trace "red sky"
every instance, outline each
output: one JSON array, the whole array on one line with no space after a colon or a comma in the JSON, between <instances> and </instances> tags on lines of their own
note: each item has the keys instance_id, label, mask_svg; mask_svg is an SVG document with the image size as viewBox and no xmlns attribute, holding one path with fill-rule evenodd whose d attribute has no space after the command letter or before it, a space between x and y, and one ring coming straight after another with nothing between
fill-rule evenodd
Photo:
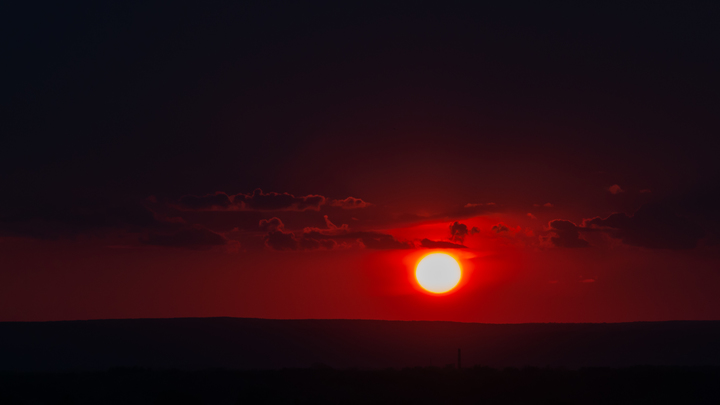
<instances>
[{"instance_id":1,"label":"red sky","mask_svg":"<svg viewBox=\"0 0 720 405\"><path fill-rule=\"evenodd\" d=\"M718 60L712 57L720 39L714 11L659 5L651 16L643 9L459 7L324 5L275 7L247 4L198 7L110 4L91 9L57 8L41 12L19 5L9 29L17 40L7 52L12 79L1 96L7 140L0 154L0 321L206 316L454 320L472 322L600 322L684 319L720 319L720 238L720 168L717 151ZM416 257L438 246L459 254L466 270L463 285L450 295L433 296L417 291L408 275Z\"/></svg>"}]
</instances>

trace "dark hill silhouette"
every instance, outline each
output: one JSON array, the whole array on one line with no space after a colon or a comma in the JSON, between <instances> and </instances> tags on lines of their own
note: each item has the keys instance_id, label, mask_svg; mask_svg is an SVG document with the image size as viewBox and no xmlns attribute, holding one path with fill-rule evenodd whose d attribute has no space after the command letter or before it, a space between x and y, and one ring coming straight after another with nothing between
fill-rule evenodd
<instances>
[{"instance_id":1,"label":"dark hill silhouette","mask_svg":"<svg viewBox=\"0 0 720 405\"><path fill-rule=\"evenodd\" d=\"M687 321L590 324L487 324L417 321L337 320L278 320L231 318L178 318L45 322L0 322L0 371L105 370L112 367L135 367L193 369L217 368L250 369L273 369L289 367L307 367L321 364L337 368L372 368L444 365L455 363L458 348L462 348L463 366L483 365L493 367L523 366L580 367L620 367L638 365L720 365L720 321Z\"/></svg>"}]
</instances>

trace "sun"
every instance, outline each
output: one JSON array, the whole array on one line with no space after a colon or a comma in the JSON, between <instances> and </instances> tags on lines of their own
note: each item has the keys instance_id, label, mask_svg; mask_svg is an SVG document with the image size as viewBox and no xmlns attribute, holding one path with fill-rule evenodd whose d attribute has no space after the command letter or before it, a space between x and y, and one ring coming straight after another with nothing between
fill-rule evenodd
<instances>
[{"instance_id":1,"label":"sun","mask_svg":"<svg viewBox=\"0 0 720 405\"><path fill-rule=\"evenodd\" d=\"M415 272L415 277L420 286L427 291L436 294L440 294L448 292L457 286L461 279L462 273L460 266L456 259L448 254L444 253L433 253L425 256L418 262Z\"/></svg>"}]
</instances>

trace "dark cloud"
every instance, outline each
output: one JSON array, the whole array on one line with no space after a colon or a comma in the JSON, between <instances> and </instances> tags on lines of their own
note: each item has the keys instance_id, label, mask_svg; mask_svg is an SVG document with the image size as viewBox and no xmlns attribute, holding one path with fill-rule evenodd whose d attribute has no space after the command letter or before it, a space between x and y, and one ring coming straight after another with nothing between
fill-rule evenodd
<instances>
[{"instance_id":1,"label":"dark cloud","mask_svg":"<svg viewBox=\"0 0 720 405\"><path fill-rule=\"evenodd\" d=\"M272 192L264 193L261 189L257 189L251 194L238 194L234 196L233 201L235 205L243 209L247 209L263 211L288 210L292 210L303 211L309 209L318 210L320 206L326 202L326 198L319 195L310 195L298 197L288 193L280 193Z\"/></svg>"},{"instance_id":2,"label":"dark cloud","mask_svg":"<svg viewBox=\"0 0 720 405\"><path fill-rule=\"evenodd\" d=\"M465 237L469 234L474 234L480 231L475 227L468 229L467 225L460 223L456 221L449 226L450 232L450 240L458 242L463 245Z\"/></svg>"},{"instance_id":3,"label":"dark cloud","mask_svg":"<svg viewBox=\"0 0 720 405\"><path fill-rule=\"evenodd\" d=\"M232 205L231 197L226 194L218 191L217 193L203 196L186 195L179 199L178 204L181 209L196 210L226 209Z\"/></svg>"},{"instance_id":4,"label":"dark cloud","mask_svg":"<svg viewBox=\"0 0 720 405\"><path fill-rule=\"evenodd\" d=\"M302 249L308 250L321 249L321 248L329 250L334 249L338 245L336 241L332 239L316 239L308 238L303 236L298 240L299 246Z\"/></svg>"},{"instance_id":5,"label":"dark cloud","mask_svg":"<svg viewBox=\"0 0 720 405\"><path fill-rule=\"evenodd\" d=\"M420 246L424 248L429 248L434 249L432 248L443 249L456 249L467 248L467 246L450 242L444 241L434 241L426 238L421 240Z\"/></svg>"},{"instance_id":6,"label":"dark cloud","mask_svg":"<svg viewBox=\"0 0 720 405\"><path fill-rule=\"evenodd\" d=\"M336 207L340 207L344 209L364 208L370 205L370 204L366 202L361 199L352 197L348 197L343 200L332 200L330 205Z\"/></svg>"},{"instance_id":7,"label":"dark cloud","mask_svg":"<svg viewBox=\"0 0 720 405\"><path fill-rule=\"evenodd\" d=\"M330 221L328 215L323 215L326 224L327 230L326 232L340 233L344 233L349 232L349 227L347 224L343 224L339 227Z\"/></svg>"},{"instance_id":8,"label":"dark cloud","mask_svg":"<svg viewBox=\"0 0 720 405\"><path fill-rule=\"evenodd\" d=\"M284 225L282 221L276 217L272 217L274 218L260 220L259 224L259 228L263 231L269 231L284 230Z\"/></svg>"},{"instance_id":9,"label":"dark cloud","mask_svg":"<svg viewBox=\"0 0 720 405\"><path fill-rule=\"evenodd\" d=\"M565 220L554 220L549 223L551 230L555 235L550 238L550 241L557 247L576 248L587 247L591 245L585 240L580 238L579 230L581 229L572 222Z\"/></svg>"},{"instance_id":10,"label":"dark cloud","mask_svg":"<svg viewBox=\"0 0 720 405\"><path fill-rule=\"evenodd\" d=\"M260 229L264 231L268 231L268 233L264 238L266 246L276 250L311 250L323 248L328 249L333 249L337 244L330 236L322 233L318 230L314 228L308 228L298 237L292 232L286 232L284 223L277 217L261 220L259 224ZM342 229L333 225L325 215L325 219L328 224L334 227L325 232L331 232L337 229Z\"/></svg>"},{"instance_id":11,"label":"dark cloud","mask_svg":"<svg viewBox=\"0 0 720 405\"><path fill-rule=\"evenodd\" d=\"M198 225L170 233L151 233L144 239L140 241L144 244L167 247L175 247L193 249L199 249L208 248L216 246L221 246L227 244L227 239L223 236Z\"/></svg>"},{"instance_id":12,"label":"dark cloud","mask_svg":"<svg viewBox=\"0 0 720 405\"><path fill-rule=\"evenodd\" d=\"M194 210L198 211L209 210L234 210L257 211L294 211L317 210L328 200L323 196L319 195L295 196L288 193L264 192L260 189L255 189L252 193L246 194L242 193L231 195L222 192L201 196L186 195L179 199L177 207L182 210ZM361 200L350 197L345 200L339 200L341 205L345 203L350 205L354 204L358 207L368 205Z\"/></svg>"},{"instance_id":13,"label":"dark cloud","mask_svg":"<svg viewBox=\"0 0 720 405\"><path fill-rule=\"evenodd\" d=\"M369 249L409 249L414 247L411 242L401 242L397 240L391 235L372 231L350 232L332 235L326 235L317 231L313 231L304 235L304 237L316 239L318 240L329 239L360 242L365 247Z\"/></svg>"},{"instance_id":14,"label":"dark cloud","mask_svg":"<svg viewBox=\"0 0 720 405\"><path fill-rule=\"evenodd\" d=\"M348 246L356 242L369 249L407 249L415 247L409 242L399 242L391 235L370 231L350 232L347 225L338 228L325 215L325 221L329 229L307 228L300 234L285 231L284 225L280 219L275 217L267 220L260 220L260 228L270 232L264 237L266 246L276 250L293 250L332 249L342 244Z\"/></svg>"},{"instance_id":15,"label":"dark cloud","mask_svg":"<svg viewBox=\"0 0 720 405\"><path fill-rule=\"evenodd\" d=\"M298 250L301 246L301 245L292 232L285 232L283 223L277 216L269 219L264 219L259 222L259 228L264 231L268 232L264 239L266 246L275 250ZM301 247L304 248L308 248L307 243Z\"/></svg>"},{"instance_id":16,"label":"dark cloud","mask_svg":"<svg viewBox=\"0 0 720 405\"><path fill-rule=\"evenodd\" d=\"M292 232L286 232L283 222L277 216L267 220L261 220L259 225L261 230L268 231L268 233L264 238L266 246L275 250L313 250L322 248L327 249L332 249L336 247L337 243L332 239L331 235L326 235L317 230L310 228L306 230L298 237Z\"/></svg>"},{"instance_id":17,"label":"dark cloud","mask_svg":"<svg viewBox=\"0 0 720 405\"><path fill-rule=\"evenodd\" d=\"M340 228L330 221L326 214L324 218L328 229L307 228L301 238L313 240L320 242L335 240L351 244L354 243L361 243L365 248L372 249L407 249L415 247L411 242L401 242L396 240L392 235L371 231L350 231L349 226L344 223Z\"/></svg>"},{"instance_id":18,"label":"dark cloud","mask_svg":"<svg viewBox=\"0 0 720 405\"><path fill-rule=\"evenodd\" d=\"M285 232L281 230L277 230L275 231L271 231L266 235L264 239L267 246L273 249L278 250L296 250L299 248L299 244L295 237L293 233L289 232Z\"/></svg>"},{"instance_id":19,"label":"dark cloud","mask_svg":"<svg viewBox=\"0 0 720 405\"><path fill-rule=\"evenodd\" d=\"M468 227L464 224L460 223L456 221L450 227L450 239L454 241L456 240L463 244L464 237L469 233Z\"/></svg>"},{"instance_id":20,"label":"dark cloud","mask_svg":"<svg viewBox=\"0 0 720 405\"><path fill-rule=\"evenodd\" d=\"M402 242L397 240L391 235L373 232L360 232L352 234L348 234L348 236L353 237L360 240L367 249L380 249L384 250L391 249L410 249L414 247L411 242Z\"/></svg>"},{"instance_id":21,"label":"dark cloud","mask_svg":"<svg viewBox=\"0 0 720 405\"><path fill-rule=\"evenodd\" d=\"M509 231L509 228L505 225L502 223L498 223L498 224L493 226L491 229L492 231L496 233L507 232Z\"/></svg>"},{"instance_id":22,"label":"dark cloud","mask_svg":"<svg viewBox=\"0 0 720 405\"><path fill-rule=\"evenodd\" d=\"M624 213L615 213L604 219L599 217L583 221L586 228L605 230L613 237L621 239L623 243L634 246L661 249L688 249L696 247L699 241L706 234L702 227L689 220L678 215L667 207L660 204L645 204L631 217Z\"/></svg>"},{"instance_id":23,"label":"dark cloud","mask_svg":"<svg viewBox=\"0 0 720 405\"><path fill-rule=\"evenodd\" d=\"M370 204L361 209L344 209L336 205L332 205L335 200L331 200L321 207L321 211L326 211L336 220L342 223L350 224L356 229L390 229L432 220L447 220L449 224L461 218L473 217L484 213L498 211L494 208L490 209L485 207L473 208L457 208L432 215L419 215L415 213L403 212L398 212L382 205ZM322 227L322 221L315 211L309 210L305 211L287 211L281 215L284 221L290 229L297 229L307 227ZM261 211L241 211L237 210L222 219L224 220L232 215L237 216L245 216L252 212L259 213ZM472 235L472 229L468 227L468 233ZM257 222L250 224L255 228Z\"/></svg>"}]
</instances>

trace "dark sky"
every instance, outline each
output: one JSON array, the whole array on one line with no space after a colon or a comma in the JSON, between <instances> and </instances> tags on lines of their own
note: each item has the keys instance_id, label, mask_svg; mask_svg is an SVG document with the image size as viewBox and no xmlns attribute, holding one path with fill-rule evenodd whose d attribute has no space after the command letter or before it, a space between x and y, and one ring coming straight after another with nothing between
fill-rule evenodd
<instances>
[{"instance_id":1,"label":"dark sky","mask_svg":"<svg viewBox=\"0 0 720 405\"><path fill-rule=\"evenodd\" d=\"M0 182L0 321L146 317L221 316L316 318L432 319L489 322L590 322L683 319L720 319L720 158L720 107L720 8L716 5L550 6L520 3L494 5L346 2L129 3L119 2L21 3L3 7ZM412 267L421 255L439 247L456 253L464 268L463 286L448 296L429 296L412 287Z\"/></svg>"}]
</instances>

